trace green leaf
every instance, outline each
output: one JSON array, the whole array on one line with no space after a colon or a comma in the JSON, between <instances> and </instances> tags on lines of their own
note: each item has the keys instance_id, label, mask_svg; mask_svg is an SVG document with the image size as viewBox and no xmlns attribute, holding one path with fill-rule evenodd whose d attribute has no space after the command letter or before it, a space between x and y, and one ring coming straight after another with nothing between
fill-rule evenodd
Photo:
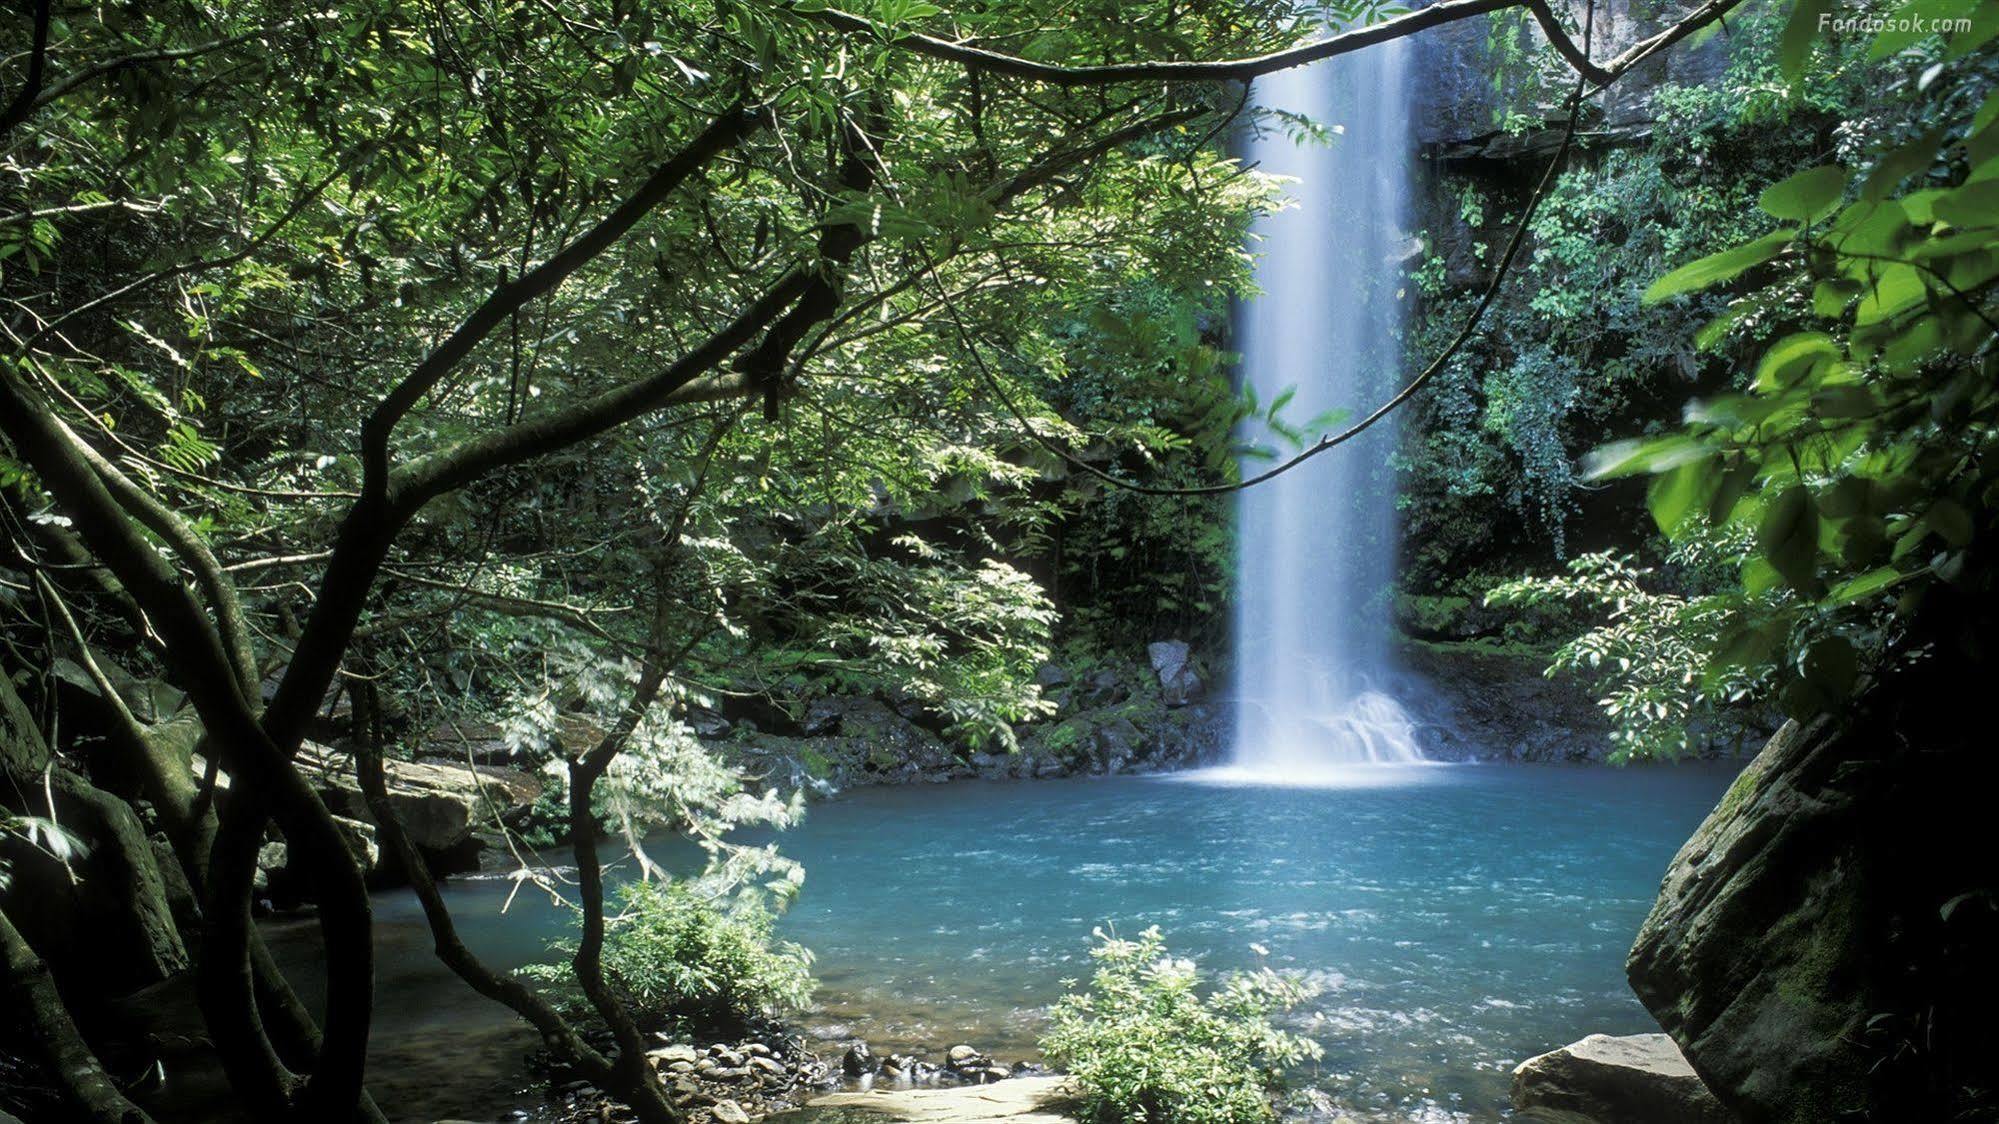
<instances>
[{"instance_id":1,"label":"green leaf","mask_svg":"<svg viewBox=\"0 0 1999 1124\"><path fill-rule=\"evenodd\" d=\"M1786 227L1772 232L1754 241L1687 263L1663 276L1645 291L1643 299L1646 304L1655 304L1671 297L1699 290L1733 279L1748 270L1776 258L1789 245L1796 233L1795 229Z\"/></svg>"},{"instance_id":2,"label":"green leaf","mask_svg":"<svg viewBox=\"0 0 1999 1124\"><path fill-rule=\"evenodd\" d=\"M1766 510L1758 532L1758 546L1764 560L1794 589L1809 591L1815 583L1818 551L1819 515L1810 491L1802 485L1793 485L1778 496Z\"/></svg>"},{"instance_id":3,"label":"green leaf","mask_svg":"<svg viewBox=\"0 0 1999 1124\"><path fill-rule=\"evenodd\" d=\"M1756 465L1746 461L1729 468L1724 474L1708 501L1707 517L1710 523L1719 526L1731 521L1736 508L1755 480L1758 470Z\"/></svg>"},{"instance_id":4,"label":"green leaf","mask_svg":"<svg viewBox=\"0 0 1999 1124\"><path fill-rule=\"evenodd\" d=\"M1809 224L1828 213L1838 205L1848 177L1846 170L1837 166L1821 166L1799 172L1765 189L1759 197L1759 205L1767 212L1780 219Z\"/></svg>"},{"instance_id":5,"label":"green leaf","mask_svg":"<svg viewBox=\"0 0 1999 1124\"><path fill-rule=\"evenodd\" d=\"M1780 70L1786 78L1795 83L1801 78L1805 64L1819 35L1820 16L1829 13L1833 0L1797 0L1780 37L1778 56Z\"/></svg>"},{"instance_id":6,"label":"green leaf","mask_svg":"<svg viewBox=\"0 0 1999 1124\"><path fill-rule=\"evenodd\" d=\"M1922 274L1915 268L1905 264L1895 263L1884 266L1873 280L1854 313L1854 324L1859 327L1875 324L1923 300L1928 291Z\"/></svg>"},{"instance_id":7,"label":"green leaf","mask_svg":"<svg viewBox=\"0 0 1999 1124\"><path fill-rule=\"evenodd\" d=\"M1840 635L1819 638L1807 650L1802 661L1802 671L1808 681L1823 694L1833 699L1843 699L1850 694L1858 676L1858 656L1851 642Z\"/></svg>"},{"instance_id":8,"label":"green leaf","mask_svg":"<svg viewBox=\"0 0 1999 1124\"><path fill-rule=\"evenodd\" d=\"M1840 348L1830 335L1822 332L1800 332L1785 337L1772 344L1765 352L1759 364L1755 378L1756 388L1766 392L1782 389L1799 383L1810 369L1824 362L1841 358Z\"/></svg>"},{"instance_id":9,"label":"green leaf","mask_svg":"<svg viewBox=\"0 0 1999 1124\"><path fill-rule=\"evenodd\" d=\"M1585 457L1584 467L1585 475L1592 480L1663 472L1711 456L1713 451L1704 444L1683 433L1656 438L1627 440L1607 444L1593 451Z\"/></svg>"},{"instance_id":10,"label":"green leaf","mask_svg":"<svg viewBox=\"0 0 1999 1124\"><path fill-rule=\"evenodd\" d=\"M1936 218L1960 229L1979 229L1999 226L1999 180L1983 180L1965 184L1935 199L1931 206Z\"/></svg>"},{"instance_id":11,"label":"green leaf","mask_svg":"<svg viewBox=\"0 0 1999 1124\"><path fill-rule=\"evenodd\" d=\"M1892 566L1883 566L1860 575L1834 587L1826 597L1827 605L1838 606L1865 599L1893 587L1909 576Z\"/></svg>"},{"instance_id":12,"label":"green leaf","mask_svg":"<svg viewBox=\"0 0 1999 1124\"><path fill-rule=\"evenodd\" d=\"M1681 464L1655 477L1648 489L1648 505L1659 529L1670 537L1675 535L1695 512L1701 508L1710 483L1709 467L1704 461L1695 461Z\"/></svg>"},{"instance_id":13,"label":"green leaf","mask_svg":"<svg viewBox=\"0 0 1999 1124\"><path fill-rule=\"evenodd\" d=\"M1879 159L1864 181L1860 194L1862 200L1877 202L1886 199L1904 179L1927 170L1936 160L1947 133L1948 126L1939 126L1922 135L1895 147Z\"/></svg>"}]
</instances>

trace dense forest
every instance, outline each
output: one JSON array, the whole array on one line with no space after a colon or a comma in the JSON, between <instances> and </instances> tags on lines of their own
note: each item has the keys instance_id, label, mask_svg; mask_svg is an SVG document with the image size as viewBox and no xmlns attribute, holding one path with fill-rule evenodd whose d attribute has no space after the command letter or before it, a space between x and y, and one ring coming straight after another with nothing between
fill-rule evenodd
<instances>
[{"instance_id":1,"label":"dense forest","mask_svg":"<svg viewBox=\"0 0 1999 1124\"><path fill-rule=\"evenodd\" d=\"M1983 817L1978 692L1992 681L1999 454L1999 7L1976 0L1563 0L1075 2L496 0L84 4L25 0L0 39L0 1121L247 1120L1025 1120L1221 1124L1267 1120L1994 1121L1999 899ZM1284 728L1272 663L1324 679L1331 773L1252 751ZM1304 284L1324 305L1283 322L1305 359L1274 363L1252 310ZM1260 565L1266 516L1331 536L1293 569ZM1369 650L1351 691L1288 628ZM1303 74L1359 92L1321 113L1271 95ZM1343 181L1325 186L1266 157L1344 152ZM456 1039L479 1081L440 1078L423 1060ZM1356 320L1382 352L1317 345ZM1246 605L1283 583L1274 633ZM1381 214L1353 186L1379 171Z\"/></svg>"}]
</instances>

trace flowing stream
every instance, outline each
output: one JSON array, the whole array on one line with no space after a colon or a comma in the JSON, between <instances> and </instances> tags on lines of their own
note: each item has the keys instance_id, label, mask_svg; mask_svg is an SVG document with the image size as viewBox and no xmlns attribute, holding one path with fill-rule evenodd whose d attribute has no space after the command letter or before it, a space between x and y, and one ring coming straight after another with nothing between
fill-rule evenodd
<instances>
[{"instance_id":1,"label":"flowing stream","mask_svg":"<svg viewBox=\"0 0 1999 1124\"><path fill-rule=\"evenodd\" d=\"M1269 119L1247 142L1246 156L1265 171L1296 178L1287 190L1295 205L1262 220L1252 234L1259 295L1241 306L1237 327L1243 378L1264 412L1244 425L1240 438L1263 454L1244 459L1244 474L1253 474L1314 439L1356 421L1389 397L1400 382L1399 334L1405 297L1403 266L1409 254L1408 46L1399 41L1256 81L1257 104L1290 116ZM1384 685L1391 676L1388 602L1397 551L1392 424L1386 424L1240 496L1236 644L1238 723L1232 777L1315 784L1357 763L1404 763L1422 760L1413 725ZM1300 134L1298 122L1311 122L1319 134Z\"/></svg>"},{"instance_id":2,"label":"flowing stream","mask_svg":"<svg viewBox=\"0 0 1999 1124\"><path fill-rule=\"evenodd\" d=\"M1300 1022L1326 1049L1325 1062L1299 1076L1359 1121L1487 1122L1504 1116L1511 1065L1591 1032L1628 1033L1654 1029L1623 980L1622 960L1672 854L1726 787L1730 770L1697 765L1655 768L1438 765L1372 768L1368 786L1336 788L1233 787L1160 778L962 783L858 791L813 809L783 843L810 871L802 896L780 927L817 952L818 1006L799 1022L828 1045L856 1035L881 1048L940 1050L965 1040L1006 1058L1026 1058L1065 979L1087 976L1091 929L1107 924L1126 934L1157 923L1175 952L1220 970L1266 961L1328 985ZM399 1120L496 1119L534 1102L520 1063L535 1037L500 1008L470 992L433 958L422 918L407 890L378 895L379 1007L371 1085ZM527 963L562 926L558 913L524 892L503 915L510 882L455 879L447 888L461 931L473 948L502 968ZM285 922L272 935L288 960L309 956L311 922Z\"/></svg>"}]
</instances>

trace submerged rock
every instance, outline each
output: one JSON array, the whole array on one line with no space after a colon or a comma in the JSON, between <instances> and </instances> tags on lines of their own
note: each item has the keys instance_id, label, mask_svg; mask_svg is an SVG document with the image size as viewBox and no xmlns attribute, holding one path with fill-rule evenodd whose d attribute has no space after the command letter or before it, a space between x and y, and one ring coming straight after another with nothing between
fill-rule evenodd
<instances>
[{"instance_id":1,"label":"submerged rock","mask_svg":"<svg viewBox=\"0 0 1999 1124\"><path fill-rule=\"evenodd\" d=\"M856 1079L874 1073L880 1068L880 1062L875 1058L866 1042L857 1041L845 1051L841 1063L842 1072L847 1078Z\"/></svg>"},{"instance_id":2,"label":"submerged rock","mask_svg":"<svg viewBox=\"0 0 1999 1124\"><path fill-rule=\"evenodd\" d=\"M1527 1060L1513 1071L1512 1103L1525 1119L1570 1124L1731 1124L1732 1118L1703 1083L1668 1034L1617 1036L1597 1034L1562 1048Z\"/></svg>"}]
</instances>

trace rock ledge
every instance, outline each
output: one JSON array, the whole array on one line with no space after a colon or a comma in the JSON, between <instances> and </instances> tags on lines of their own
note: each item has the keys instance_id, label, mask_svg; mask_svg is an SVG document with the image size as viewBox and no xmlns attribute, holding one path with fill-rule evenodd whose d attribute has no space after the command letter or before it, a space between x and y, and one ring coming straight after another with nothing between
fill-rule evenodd
<instances>
[{"instance_id":1,"label":"rock ledge","mask_svg":"<svg viewBox=\"0 0 1999 1124\"><path fill-rule=\"evenodd\" d=\"M1523 1062L1513 1073L1512 1102L1524 1118L1554 1124L1732 1124L1733 1120L1699 1078L1672 1039L1663 1033L1626 1036L1592 1035L1580 1041Z\"/></svg>"},{"instance_id":2,"label":"rock ledge","mask_svg":"<svg viewBox=\"0 0 1999 1124\"><path fill-rule=\"evenodd\" d=\"M803 1112L772 1119L806 1124L814 1120L829 1122L840 1117L828 1110L858 1109L883 1122L908 1122L912 1124L1075 1124L1064 1106L1072 1097L1064 1076L1014 1078L992 1084L957 1088L840 1093L813 1099Z\"/></svg>"}]
</instances>

